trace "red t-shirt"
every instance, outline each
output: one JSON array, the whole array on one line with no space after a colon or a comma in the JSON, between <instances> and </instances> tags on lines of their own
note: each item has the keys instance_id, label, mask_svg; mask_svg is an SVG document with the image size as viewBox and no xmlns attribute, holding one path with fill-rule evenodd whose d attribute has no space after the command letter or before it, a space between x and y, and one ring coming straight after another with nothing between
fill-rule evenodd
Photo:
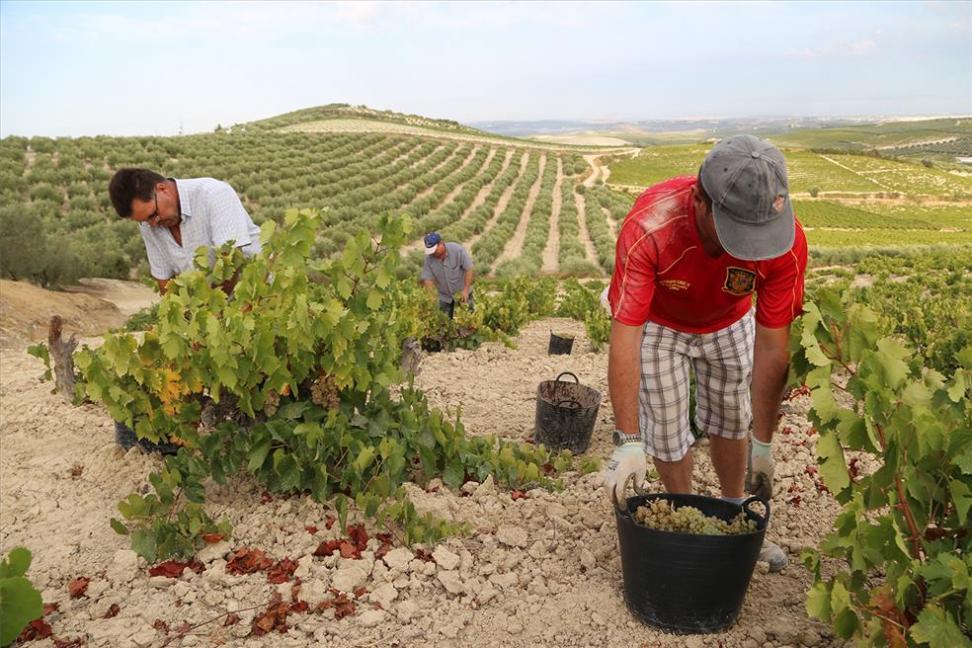
<instances>
[{"instance_id":1,"label":"red t-shirt","mask_svg":"<svg viewBox=\"0 0 972 648\"><path fill-rule=\"evenodd\" d=\"M639 196L624 222L617 240L615 268L609 292L609 299L614 319L623 324L637 326L652 321L670 328L689 333L708 333L722 329L741 319L752 306L753 293L757 294L756 321L767 328L786 327L801 313L808 251L806 237L798 221L793 247L781 256L764 261L743 261L724 253L715 259L704 252L696 224L692 193L696 177L678 177L649 188Z\"/></svg>"}]
</instances>

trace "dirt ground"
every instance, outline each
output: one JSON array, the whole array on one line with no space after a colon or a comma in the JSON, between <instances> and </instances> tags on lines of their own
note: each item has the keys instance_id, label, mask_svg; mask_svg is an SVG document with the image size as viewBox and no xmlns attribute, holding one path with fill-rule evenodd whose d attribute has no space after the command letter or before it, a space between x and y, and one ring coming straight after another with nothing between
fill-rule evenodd
<instances>
[{"instance_id":1,"label":"dirt ground","mask_svg":"<svg viewBox=\"0 0 972 648\"><path fill-rule=\"evenodd\" d=\"M471 524L474 531L466 537L448 539L433 550L434 562L423 561L401 546L376 560L374 538L360 560L310 555L322 541L340 536L338 525L325 529L329 510L307 497L262 499L259 485L242 479L212 490L208 509L234 524L233 539L206 547L198 556L206 568L174 579L148 575L147 567L108 526L118 500L147 483L147 474L161 465L158 457L114 445L112 421L99 405L72 406L50 392L50 384L39 381L43 366L19 347L5 347L0 357L0 499L3 520L0 551L24 544L35 554L29 575L47 602L60 604L46 619L60 639L82 637L87 647L214 646L445 647L592 647L719 646L733 648L824 646L836 644L828 628L808 618L803 607L810 577L798 560L799 551L817 543L831 526L839 506L818 490L809 472L815 438L806 419L807 398L787 401L776 448L777 481L769 536L790 552L790 566L777 575L757 566L738 623L725 634L676 637L640 623L625 608L613 512L598 474L566 473L563 492L534 490L518 501L491 482L465 484L462 492L410 490L418 509ZM516 350L491 343L477 350L426 356L418 382L436 406L461 411L467 432L525 440L532 436L537 385L568 369L604 395L588 454L604 458L610 454L611 410L606 398L606 353L592 353L579 322L551 319L531 323L518 338ZM290 613L287 632L249 638L252 620L278 590L289 601L293 584L269 585L265 573L237 576L226 572L226 553L243 546L262 549L274 559L293 558L302 583L299 596L312 606L330 596L329 589L365 588L352 615L336 621L333 608L318 614ZM715 475L704 451L698 453L695 479L701 493L717 494ZM549 331L576 333L573 355L547 356ZM81 575L91 579L84 597L70 598L67 583ZM200 624L184 637L172 639L181 623ZM224 615L235 610L241 621L226 627ZM169 634L152 626L157 619L169 625ZM54 644L48 639L28 644L46 648Z\"/></svg>"},{"instance_id":2,"label":"dirt ground","mask_svg":"<svg viewBox=\"0 0 972 648\"><path fill-rule=\"evenodd\" d=\"M83 279L80 284L62 292L49 291L25 282L0 280L0 348L14 348L46 338L51 315L59 315L65 320L65 331L85 335L97 335L109 329L123 325L130 315L158 300L158 295L148 287L134 282L106 279Z\"/></svg>"}]
</instances>

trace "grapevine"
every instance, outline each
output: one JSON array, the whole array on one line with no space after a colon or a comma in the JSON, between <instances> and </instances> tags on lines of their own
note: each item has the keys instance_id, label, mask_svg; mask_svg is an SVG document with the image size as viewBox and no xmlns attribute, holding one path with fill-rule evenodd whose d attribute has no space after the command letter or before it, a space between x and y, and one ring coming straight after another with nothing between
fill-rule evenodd
<instances>
[{"instance_id":1,"label":"grapevine","mask_svg":"<svg viewBox=\"0 0 972 648\"><path fill-rule=\"evenodd\" d=\"M176 278L160 306L157 323L139 340L127 333L108 334L100 349L84 348L75 355L86 397L104 404L115 419L124 422L142 438L179 437L185 444L149 481L153 489L146 494L134 493L118 504L122 519L111 520L116 532L130 535L133 549L150 561L195 553L204 534L230 535L229 524L210 518L204 506L207 481L223 484L242 472L256 476L271 493L305 492L335 507L344 526L351 503L381 525L400 525L405 542L434 542L445 535L463 531L462 526L418 514L401 487L405 481L423 483L436 476L452 488L493 475L497 482L519 488L560 487L555 473L571 468L570 454L553 455L543 448L482 437L466 437L461 421L430 407L422 393L408 385L391 390L404 379L399 364L404 339L421 331L424 322L414 316L424 307L411 287L395 279L401 245L408 233L405 220L385 216L379 225L379 240L362 233L348 241L342 255L319 262L307 261L319 222L315 213L291 211L282 227L264 224L265 251L249 261L230 248L221 249L212 268L205 254L198 255L196 269ZM475 318L493 317L507 327L529 318L530 308L552 307L552 300L520 284L523 311L486 306ZM237 272L240 278L231 296L218 287Z\"/></svg>"}]
</instances>

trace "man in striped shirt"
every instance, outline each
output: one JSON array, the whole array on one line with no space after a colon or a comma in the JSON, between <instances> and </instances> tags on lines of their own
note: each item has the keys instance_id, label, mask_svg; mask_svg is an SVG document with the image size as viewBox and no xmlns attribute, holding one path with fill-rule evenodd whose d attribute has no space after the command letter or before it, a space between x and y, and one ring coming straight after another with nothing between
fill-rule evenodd
<instances>
[{"instance_id":1,"label":"man in striped shirt","mask_svg":"<svg viewBox=\"0 0 972 648\"><path fill-rule=\"evenodd\" d=\"M637 200L618 234L615 269L608 294L613 320L610 342L608 383L615 416L615 450L605 475L609 493L623 486L631 474L640 484L647 468L646 453L650 455L668 493L692 492L692 436L689 419L689 369L694 369L697 389L696 425L708 436L712 462L720 483L722 498L741 504L748 461L751 466L752 490L767 500L771 498L773 469L771 445L788 370L790 323L801 313L808 251L805 236L792 211L784 157L774 146L753 136L741 135L719 142L706 157L697 177L679 177L648 188ZM787 564L786 555L774 544L767 542L761 555L775 572Z\"/></svg>"},{"instance_id":2,"label":"man in striped shirt","mask_svg":"<svg viewBox=\"0 0 972 648\"><path fill-rule=\"evenodd\" d=\"M139 223L147 254L151 274L157 280L161 294L165 294L168 282L176 275L191 268L196 250L202 246L208 247L212 263L215 249L230 241L248 257L260 252L260 231L249 216L236 193L228 183L211 178L177 179L165 177L151 170L138 168L123 168L116 172L108 184L112 203L120 217L129 218ZM229 293L236 281L232 280L223 286Z\"/></svg>"}]
</instances>

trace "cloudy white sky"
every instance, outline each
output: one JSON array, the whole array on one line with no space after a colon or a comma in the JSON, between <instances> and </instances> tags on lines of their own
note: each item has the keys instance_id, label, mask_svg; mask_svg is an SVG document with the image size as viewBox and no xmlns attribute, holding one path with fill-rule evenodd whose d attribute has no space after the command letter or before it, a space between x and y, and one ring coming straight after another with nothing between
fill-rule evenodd
<instances>
[{"instance_id":1,"label":"cloudy white sky","mask_svg":"<svg viewBox=\"0 0 972 648\"><path fill-rule=\"evenodd\" d=\"M465 121L498 120L972 114L972 2L827 2L713 3L697 2L587 3L275 2L153 3L0 2L0 135L168 134L200 131L325 103L342 102Z\"/></svg>"}]
</instances>

